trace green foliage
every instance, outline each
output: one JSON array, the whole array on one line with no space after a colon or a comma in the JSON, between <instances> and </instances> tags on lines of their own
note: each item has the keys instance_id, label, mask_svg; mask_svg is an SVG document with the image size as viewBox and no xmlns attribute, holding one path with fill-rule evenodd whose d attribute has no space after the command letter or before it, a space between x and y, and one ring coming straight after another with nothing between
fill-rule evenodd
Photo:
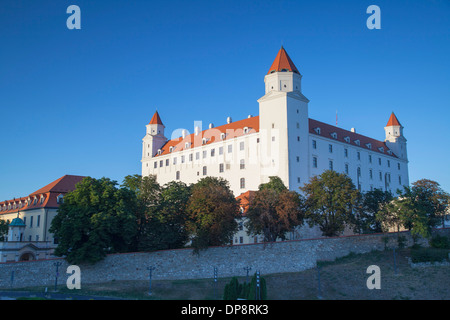
<instances>
[{"instance_id":1,"label":"green foliage","mask_svg":"<svg viewBox=\"0 0 450 320\"><path fill-rule=\"evenodd\" d=\"M88 177L79 182L75 190L66 194L64 200L58 209L58 213L52 221L50 230L59 241L54 255L65 256L69 263L76 264L85 262L94 263L102 259L107 253L125 252L130 249L136 230L136 222L133 212L136 204L133 198L133 193L126 189L117 187L117 183L107 178L95 179Z\"/></svg>"},{"instance_id":2,"label":"green foliage","mask_svg":"<svg viewBox=\"0 0 450 320\"><path fill-rule=\"evenodd\" d=\"M379 215L382 210L393 198L392 194L387 191L383 191L379 189L374 189L374 190L366 192L362 194L360 206L356 212L357 216L355 223L355 232L362 233L378 233L383 232L381 222L375 218Z\"/></svg>"},{"instance_id":3,"label":"green foliage","mask_svg":"<svg viewBox=\"0 0 450 320\"><path fill-rule=\"evenodd\" d=\"M400 234L397 238L397 240L398 248L402 249L406 247L407 238L405 236L401 235Z\"/></svg>"},{"instance_id":4,"label":"green foliage","mask_svg":"<svg viewBox=\"0 0 450 320\"><path fill-rule=\"evenodd\" d=\"M6 238L8 233L9 228L8 226L9 224L9 220L4 220L0 219L0 241L5 241Z\"/></svg>"},{"instance_id":5,"label":"green foliage","mask_svg":"<svg viewBox=\"0 0 450 320\"><path fill-rule=\"evenodd\" d=\"M310 226L318 225L324 236L339 236L344 230L346 225L351 225L355 224L353 212L358 206L360 199L360 193L355 187L351 179L345 174L341 174L332 170L328 170L323 172L320 176L315 176L311 178L309 183L305 184L301 189L305 194L306 198L306 219L308 219Z\"/></svg>"},{"instance_id":6,"label":"green foliage","mask_svg":"<svg viewBox=\"0 0 450 320\"><path fill-rule=\"evenodd\" d=\"M233 236L238 229L238 225L235 219L239 217L239 206L237 201L229 187L228 183L224 178L207 177L200 180L192 186L192 192L187 205L188 220L186 226L192 240L192 244L197 254L200 249L205 249L209 246L216 246L231 243Z\"/></svg>"},{"instance_id":7,"label":"green foliage","mask_svg":"<svg viewBox=\"0 0 450 320\"><path fill-rule=\"evenodd\" d=\"M446 249L450 249L450 240L448 237L444 236L436 235L430 241L430 243L431 247L435 248Z\"/></svg>"},{"instance_id":8,"label":"green foliage","mask_svg":"<svg viewBox=\"0 0 450 320\"><path fill-rule=\"evenodd\" d=\"M303 219L305 214L303 201L299 194L293 191L289 191L278 177L270 177L270 182L265 184L261 184L259 189L249 201L249 208L246 214L247 219L246 224L247 231L249 235L256 235L263 234L265 242L273 242L278 238L285 239L286 233L303 224Z\"/></svg>"},{"instance_id":9,"label":"green foliage","mask_svg":"<svg viewBox=\"0 0 450 320\"><path fill-rule=\"evenodd\" d=\"M442 262L447 260L448 256L449 250L445 249L429 248L420 248L416 249L412 249L411 252L411 260L413 263L426 262Z\"/></svg>"},{"instance_id":10,"label":"green foliage","mask_svg":"<svg viewBox=\"0 0 450 320\"><path fill-rule=\"evenodd\" d=\"M246 283L240 284L237 278L233 277L229 283L225 285L223 297L224 300L236 300L239 298L249 300L256 300L256 289L257 291L256 282L256 273L255 273L250 283ZM267 300L267 291L266 280L260 276L260 300Z\"/></svg>"}]
</instances>

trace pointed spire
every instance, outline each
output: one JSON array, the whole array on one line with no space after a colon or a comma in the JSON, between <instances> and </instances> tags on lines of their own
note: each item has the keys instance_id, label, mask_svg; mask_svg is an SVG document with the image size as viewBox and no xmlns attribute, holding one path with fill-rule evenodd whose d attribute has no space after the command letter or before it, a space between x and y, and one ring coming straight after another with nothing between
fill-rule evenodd
<instances>
[{"instance_id":1,"label":"pointed spire","mask_svg":"<svg viewBox=\"0 0 450 320\"><path fill-rule=\"evenodd\" d=\"M386 126L386 127L393 126L401 126L401 125L398 120L394 113L395 112L392 112L388 122Z\"/></svg>"},{"instance_id":2,"label":"pointed spire","mask_svg":"<svg viewBox=\"0 0 450 320\"><path fill-rule=\"evenodd\" d=\"M158 124L163 125L162 121L157 111L156 110L149 124Z\"/></svg>"},{"instance_id":3,"label":"pointed spire","mask_svg":"<svg viewBox=\"0 0 450 320\"><path fill-rule=\"evenodd\" d=\"M288 55L285 49L284 49L282 45L281 48L278 53L272 65L269 70L268 74L275 72L279 72L286 71L294 72L300 74L298 70Z\"/></svg>"}]
</instances>

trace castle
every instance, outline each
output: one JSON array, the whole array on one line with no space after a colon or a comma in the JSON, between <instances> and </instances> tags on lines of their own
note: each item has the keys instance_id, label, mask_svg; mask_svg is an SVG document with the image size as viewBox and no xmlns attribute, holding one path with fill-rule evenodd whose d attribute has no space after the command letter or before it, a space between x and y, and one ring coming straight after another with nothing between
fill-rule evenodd
<instances>
[{"instance_id":1,"label":"castle","mask_svg":"<svg viewBox=\"0 0 450 320\"><path fill-rule=\"evenodd\" d=\"M146 127L146 134L143 139L142 160L142 176L155 175L160 185L175 180L182 181L188 184L193 183L206 176L222 177L229 181L231 189L236 197L251 190L258 190L259 184L268 182L270 176L278 176L290 190L297 190L313 176L318 175L328 169L347 174L351 178L358 189L363 192L375 189L394 192L401 187L409 185L407 147L402 126L393 112L385 127L385 140L381 141L356 133L354 129L347 130L309 118L308 111L309 100L303 95L301 86L302 76L288 55L282 46L264 79L265 87L265 95L259 99L259 115L236 121L228 117L226 124L216 127L211 123L206 131L196 125L193 134L183 129L180 137L170 140L165 137L165 127L158 112L154 114L150 122Z\"/></svg>"}]
</instances>

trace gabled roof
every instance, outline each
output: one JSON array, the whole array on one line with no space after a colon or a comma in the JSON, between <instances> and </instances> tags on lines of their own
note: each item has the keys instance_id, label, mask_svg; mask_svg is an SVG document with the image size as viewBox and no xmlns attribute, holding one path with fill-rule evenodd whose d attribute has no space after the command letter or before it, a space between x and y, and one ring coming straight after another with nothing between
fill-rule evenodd
<instances>
[{"instance_id":1,"label":"gabled roof","mask_svg":"<svg viewBox=\"0 0 450 320\"><path fill-rule=\"evenodd\" d=\"M49 192L56 193L66 193L75 189L75 185L79 182L84 178L84 176L66 175L65 175L40 189L30 194L30 195L41 194Z\"/></svg>"},{"instance_id":2,"label":"gabled roof","mask_svg":"<svg viewBox=\"0 0 450 320\"><path fill-rule=\"evenodd\" d=\"M156 110L149 124L158 124L163 125L162 121L157 111Z\"/></svg>"},{"instance_id":3,"label":"gabled roof","mask_svg":"<svg viewBox=\"0 0 450 320\"><path fill-rule=\"evenodd\" d=\"M300 73L292 61L283 47L282 46L278 53L267 74L270 74L274 72L280 72L287 71L294 72L300 74Z\"/></svg>"},{"instance_id":4,"label":"gabled roof","mask_svg":"<svg viewBox=\"0 0 450 320\"><path fill-rule=\"evenodd\" d=\"M189 146L188 149L190 149L204 145L208 145L215 142L222 141L221 134L225 134L224 140L226 140L248 134L259 132L259 116L255 116L213 128L201 131L196 136L195 133L185 136L185 138L181 137L167 141L161 149L161 155L166 155L171 153L170 150L172 146L172 152L182 151L186 149L186 142ZM248 132L244 133L244 128L248 128ZM207 139L205 144L202 139ZM153 156L157 157L160 155L156 154Z\"/></svg>"},{"instance_id":5,"label":"gabled roof","mask_svg":"<svg viewBox=\"0 0 450 320\"><path fill-rule=\"evenodd\" d=\"M398 120L394 113L395 112L392 112L388 122L386 126L386 127L393 126L401 126L401 125Z\"/></svg>"},{"instance_id":6,"label":"gabled roof","mask_svg":"<svg viewBox=\"0 0 450 320\"><path fill-rule=\"evenodd\" d=\"M358 147L378 153L382 153L382 154L396 158L394 153L389 154L389 150L390 150L384 142L350 131L331 125L315 120L309 118L309 133L333 140L342 142L353 146L354 147ZM320 135L316 130L316 128L320 128ZM348 137L348 141L346 141L345 137ZM372 147L369 150L368 146Z\"/></svg>"}]
</instances>

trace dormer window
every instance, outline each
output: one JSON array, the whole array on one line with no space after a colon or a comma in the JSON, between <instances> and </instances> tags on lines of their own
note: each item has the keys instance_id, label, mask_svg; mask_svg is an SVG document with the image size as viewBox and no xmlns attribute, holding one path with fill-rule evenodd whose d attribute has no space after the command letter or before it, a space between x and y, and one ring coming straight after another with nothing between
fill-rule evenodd
<instances>
[{"instance_id":1,"label":"dormer window","mask_svg":"<svg viewBox=\"0 0 450 320\"><path fill-rule=\"evenodd\" d=\"M350 137L346 136L345 138L344 136L344 141L348 143L350 143Z\"/></svg>"},{"instance_id":2,"label":"dormer window","mask_svg":"<svg viewBox=\"0 0 450 320\"><path fill-rule=\"evenodd\" d=\"M337 139L337 134L338 133L334 132L332 134L331 132L331 137L335 139Z\"/></svg>"},{"instance_id":3,"label":"dormer window","mask_svg":"<svg viewBox=\"0 0 450 320\"><path fill-rule=\"evenodd\" d=\"M172 151L173 153L174 148L172 145L169 149L170 154Z\"/></svg>"},{"instance_id":4,"label":"dormer window","mask_svg":"<svg viewBox=\"0 0 450 320\"><path fill-rule=\"evenodd\" d=\"M321 134L321 130L320 127L318 127L314 129L316 133L320 135Z\"/></svg>"},{"instance_id":5,"label":"dormer window","mask_svg":"<svg viewBox=\"0 0 450 320\"><path fill-rule=\"evenodd\" d=\"M360 140L356 140L354 141L356 145L360 146Z\"/></svg>"},{"instance_id":6,"label":"dormer window","mask_svg":"<svg viewBox=\"0 0 450 320\"><path fill-rule=\"evenodd\" d=\"M367 143L366 146L368 149L372 149L372 144L371 143Z\"/></svg>"},{"instance_id":7,"label":"dormer window","mask_svg":"<svg viewBox=\"0 0 450 320\"><path fill-rule=\"evenodd\" d=\"M187 142L185 144L185 149L186 149L190 148L190 144L191 143Z\"/></svg>"},{"instance_id":8,"label":"dormer window","mask_svg":"<svg viewBox=\"0 0 450 320\"><path fill-rule=\"evenodd\" d=\"M61 193L59 196L58 194L57 201L58 204L62 204L63 202L63 196Z\"/></svg>"},{"instance_id":9,"label":"dormer window","mask_svg":"<svg viewBox=\"0 0 450 320\"><path fill-rule=\"evenodd\" d=\"M16 203L14 201L13 208L14 209L16 209Z\"/></svg>"},{"instance_id":10,"label":"dormer window","mask_svg":"<svg viewBox=\"0 0 450 320\"><path fill-rule=\"evenodd\" d=\"M33 205L36 205L37 203L37 197L35 196L33 201Z\"/></svg>"},{"instance_id":11,"label":"dormer window","mask_svg":"<svg viewBox=\"0 0 450 320\"><path fill-rule=\"evenodd\" d=\"M392 151L391 150L387 150L387 153L390 155L392 155Z\"/></svg>"},{"instance_id":12,"label":"dormer window","mask_svg":"<svg viewBox=\"0 0 450 320\"><path fill-rule=\"evenodd\" d=\"M244 127L243 132L245 133L243 134L248 134L249 132L249 128L248 127Z\"/></svg>"},{"instance_id":13,"label":"dormer window","mask_svg":"<svg viewBox=\"0 0 450 320\"><path fill-rule=\"evenodd\" d=\"M40 200L40 204L43 204L44 202L44 197L45 196L41 195Z\"/></svg>"},{"instance_id":14,"label":"dormer window","mask_svg":"<svg viewBox=\"0 0 450 320\"><path fill-rule=\"evenodd\" d=\"M221 140L225 140L225 139L227 135L226 133L221 133L221 137L220 135L221 139Z\"/></svg>"},{"instance_id":15,"label":"dormer window","mask_svg":"<svg viewBox=\"0 0 450 320\"><path fill-rule=\"evenodd\" d=\"M210 139L204 138L202 140L202 144L206 144L209 140Z\"/></svg>"},{"instance_id":16,"label":"dormer window","mask_svg":"<svg viewBox=\"0 0 450 320\"><path fill-rule=\"evenodd\" d=\"M383 147L379 147L378 150L383 153L384 153L384 148Z\"/></svg>"},{"instance_id":17,"label":"dormer window","mask_svg":"<svg viewBox=\"0 0 450 320\"><path fill-rule=\"evenodd\" d=\"M158 155L160 155L162 154L162 150L160 149L158 149L158 153L157 151Z\"/></svg>"}]
</instances>

